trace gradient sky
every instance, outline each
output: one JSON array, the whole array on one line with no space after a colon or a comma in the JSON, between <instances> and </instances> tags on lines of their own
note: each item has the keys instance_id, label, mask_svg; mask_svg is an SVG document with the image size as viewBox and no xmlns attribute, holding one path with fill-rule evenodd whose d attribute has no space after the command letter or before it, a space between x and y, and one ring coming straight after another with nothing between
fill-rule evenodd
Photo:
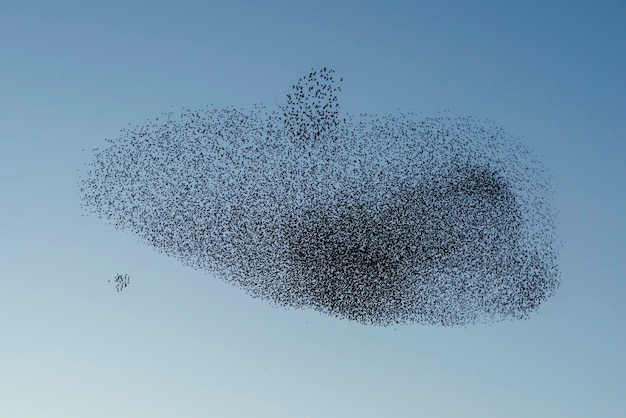
<instances>
[{"instance_id":1,"label":"gradient sky","mask_svg":"<svg viewBox=\"0 0 626 418\"><path fill-rule=\"evenodd\" d=\"M0 412L1 418L320 417L618 418L626 416L626 186L626 77L626 4L622 0L584 1L175 1L58 1L3 1L0 10ZM558 183L559 233L563 243L560 258L563 286L530 320L449 329L417 325L392 328L369 327L308 311L273 308L202 271L191 270L91 215L83 216L76 184L93 147L106 147L105 138L116 138L122 128L182 107L275 105L282 103L292 84L312 68L330 66L343 78L342 111L390 114L398 109L434 115L441 111L492 119L533 148L553 171ZM130 286L119 294L109 282L117 272L131 276Z\"/></svg>"}]
</instances>

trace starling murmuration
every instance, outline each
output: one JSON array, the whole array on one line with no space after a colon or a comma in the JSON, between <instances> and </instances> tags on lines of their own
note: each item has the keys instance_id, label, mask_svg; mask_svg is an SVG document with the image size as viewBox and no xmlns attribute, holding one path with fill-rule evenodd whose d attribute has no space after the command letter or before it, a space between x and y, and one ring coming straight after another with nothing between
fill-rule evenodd
<instances>
[{"instance_id":1,"label":"starling murmuration","mask_svg":"<svg viewBox=\"0 0 626 418\"><path fill-rule=\"evenodd\" d=\"M97 151L80 183L83 207L187 265L208 272L278 306L308 308L365 324L386 325L414 323L449 326L528 318L560 285L555 227L554 188L544 165L521 142L490 121L450 116L421 117L414 114L354 115L341 113L334 71L325 67L310 73L294 84L285 104L272 111L258 105L251 110L206 108L166 114L153 121L126 130L105 149Z\"/></svg>"}]
</instances>

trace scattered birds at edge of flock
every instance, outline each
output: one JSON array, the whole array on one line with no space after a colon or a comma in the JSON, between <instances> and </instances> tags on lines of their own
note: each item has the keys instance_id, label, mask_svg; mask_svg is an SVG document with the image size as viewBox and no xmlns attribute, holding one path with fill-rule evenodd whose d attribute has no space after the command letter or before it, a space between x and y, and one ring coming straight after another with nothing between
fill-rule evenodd
<instances>
[{"instance_id":1,"label":"scattered birds at edge of flock","mask_svg":"<svg viewBox=\"0 0 626 418\"><path fill-rule=\"evenodd\" d=\"M128 286L130 279L128 275L127 274L121 275L123 274L116 274L113 280L115 284L116 290L118 293ZM108 280L109 283L112 280Z\"/></svg>"}]
</instances>

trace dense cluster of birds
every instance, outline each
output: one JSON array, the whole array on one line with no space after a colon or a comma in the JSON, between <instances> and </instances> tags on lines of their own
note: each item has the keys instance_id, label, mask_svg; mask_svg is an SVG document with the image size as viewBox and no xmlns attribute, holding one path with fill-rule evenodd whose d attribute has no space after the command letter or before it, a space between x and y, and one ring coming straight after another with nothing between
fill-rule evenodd
<instances>
[{"instance_id":1,"label":"dense cluster of birds","mask_svg":"<svg viewBox=\"0 0 626 418\"><path fill-rule=\"evenodd\" d=\"M113 280L113 283L115 283L115 287L117 292L121 292L123 289L127 287L130 281L130 277L126 274L122 275L123 274L116 274ZM111 280L108 281L111 282Z\"/></svg>"},{"instance_id":2,"label":"dense cluster of birds","mask_svg":"<svg viewBox=\"0 0 626 418\"><path fill-rule=\"evenodd\" d=\"M98 150L81 181L82 204L87 211L101 216L116 227L135 233L145 242L195 268L203 269L275 305L311 309L367 324L387 325L413 323L456 325L528 318L560 285L555 228L554 191L550 174L525 146L492 122L453 116L421 117L413 114L365 115L341 114L333 69L314 70L294 85L286 104L271 112L261 105L249 110L230 108L183 109L180 114L169 113L145 124L126 129L103 150Z\"/></svg>"}]
</instances>

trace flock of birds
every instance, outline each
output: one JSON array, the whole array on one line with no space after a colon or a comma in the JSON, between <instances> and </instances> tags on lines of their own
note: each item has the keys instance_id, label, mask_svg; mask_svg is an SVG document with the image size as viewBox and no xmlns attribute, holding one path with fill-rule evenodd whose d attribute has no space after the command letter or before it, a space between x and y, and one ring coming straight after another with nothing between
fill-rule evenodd
<instances>
[{"instance_id":1,"label":"flock of birds","mask_svg":"<svg viewBox=\"0 0 626 418\"><path fill-rule=\"evenodd\" d=\"M97 150L81 183L83 209L99 215L118 228L131 231L145 242L195 268L202 269L278 306L312 309L367 324L386 325L413 323L455 325L528 318L560 285L555 227L554 191L549 173L522 144L491 122L467 117L421 117L411 114L373 116L340 114L333 69L321 68L300 79L284 105L271 112L261 105L247 111L236 108L191 110L166 114L144 125L126 129L105 150Z\"/></svg>"}]
</instances>

